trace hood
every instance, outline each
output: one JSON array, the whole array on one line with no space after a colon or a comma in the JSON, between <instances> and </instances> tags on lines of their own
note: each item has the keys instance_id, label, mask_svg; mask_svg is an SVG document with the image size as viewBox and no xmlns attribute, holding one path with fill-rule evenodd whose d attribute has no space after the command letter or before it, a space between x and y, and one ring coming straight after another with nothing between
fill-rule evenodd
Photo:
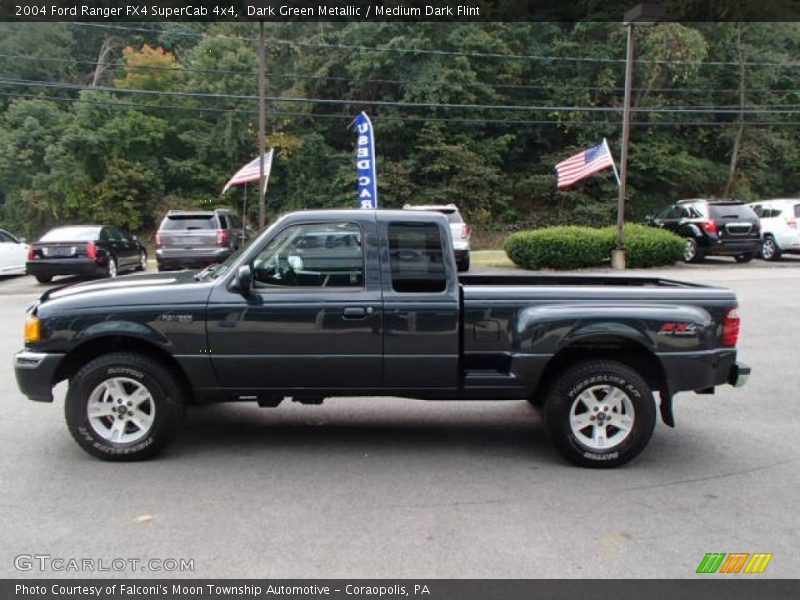
<instances>
[{"instance_id":1,"label":"hood","mask_svg":"<svg viewBox=\"0 0 800 600\"><path fill-rule=\"evenodd\" d=\"M191 303L204 301L207 297L214 280L199 282L194 279L195 271L177 271L124 276L56 287L47 291L40 297L39 305L67 304L85 307L100 306L112 308L117 306L171 303Z\"/></svg>"}]
</instances>

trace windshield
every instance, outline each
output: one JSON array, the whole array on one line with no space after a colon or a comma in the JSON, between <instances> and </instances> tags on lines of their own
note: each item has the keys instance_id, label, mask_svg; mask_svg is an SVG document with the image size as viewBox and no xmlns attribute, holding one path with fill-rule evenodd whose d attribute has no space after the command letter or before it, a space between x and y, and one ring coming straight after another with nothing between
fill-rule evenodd
<instances>
[{"instance_id":1,"label":"windshield","mask_svg":"<svg viewBox=\"0 0 800 600\"><path fill-rule=\"evenodd\" d=\"M101 227L74 226L68 227L56 228L46 233L39 241L43 242L78 241L92 241L98 239Z\"/></svg>"}]
</instances>

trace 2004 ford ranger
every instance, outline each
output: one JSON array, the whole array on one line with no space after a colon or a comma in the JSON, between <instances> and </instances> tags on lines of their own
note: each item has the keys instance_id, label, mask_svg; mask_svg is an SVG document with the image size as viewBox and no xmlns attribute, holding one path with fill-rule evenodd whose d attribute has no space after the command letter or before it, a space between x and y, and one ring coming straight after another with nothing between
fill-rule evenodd
<instances>
[{"instance_id":1,"label":"2004 ford ranger","mask_svg":"<svg viewBox=\"0 0 800 600\"><path fill-rule=\"evenodd\" d=\"M250 246L222 263L199 271L137 275L52 289L30 307L25 320L25 348L14 356L19 389L32 400L51 401L54 384L69 380L65 409L68 428L79 445L90 454L109 461L152 458L172 437L186 405L225 401L253 401L263 406L275 407L286 397L312 405L332 396L398 396L434 400L526 400L542 408L545 429L561 454L573 463L589 467L613 467L629 461L645 448L653 432L657 410L666 424L673 427L672 397L681 390L711 393L719 384L743 385L751 369L735 361L739 325L736 296L728 290L653 278L586 276L457 275L448 221L443 215L405 211L302 211L281 217Z\"/></svg>"}]
</instances>

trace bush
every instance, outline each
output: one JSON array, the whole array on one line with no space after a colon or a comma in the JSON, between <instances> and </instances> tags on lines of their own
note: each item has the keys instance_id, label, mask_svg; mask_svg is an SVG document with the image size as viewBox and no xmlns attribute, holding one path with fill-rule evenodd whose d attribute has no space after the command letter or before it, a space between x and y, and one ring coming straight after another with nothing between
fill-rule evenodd
<instances>
[{"instance_id":1,"label":"bush","mask_svg":"<svg viewBox=\"0 0 800 600\"><path fill-rule=\"evenodd\" d=\"M516 265L528 269L572 269L603 264L610 257L610 249L608 237L603 230L578 226L558 226L529 231L516 232L507 238L505 248L507 255Z\"/></svg>"},{"instance_id":2,"label":"bush","mask_svg":"<svg viewBox=\"0 0 800 600\"><path fill-rule=\"evenodd\" d=\"M608 262L615 243L616 227L595 228L576 226L561 226L514 233L507 238L505 246L506 255L518 266L528 269L572 269L603 265ZM629 267L636 268L671 264L681 259L684 243L681 238L669 232L642 225L629 224L625 228L624 243Z\"/></svg>"},{"instance_id":3,"label":"bush","mask_svg":"<svg viewBox=\"0 0 800 600\"><path fill-rule=\"evenodd\" d=\"M644 268L672 264L682 259L685 242L682 238L670 232L643 225L630 224L625 226L624 239L624 247L626 251L627 266L633 268ZM608 228L613 239L616 234L616 228Z\"/></svg>"}]
</instances>

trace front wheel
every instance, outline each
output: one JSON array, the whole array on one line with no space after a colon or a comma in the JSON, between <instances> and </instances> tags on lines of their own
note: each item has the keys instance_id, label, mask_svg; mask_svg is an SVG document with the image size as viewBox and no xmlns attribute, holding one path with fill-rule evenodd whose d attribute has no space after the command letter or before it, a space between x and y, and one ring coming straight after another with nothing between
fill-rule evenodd
<instances>
[{"instance_id":1,"label":"front wheel","mask_svg":"<svg viewBox=\"0 0 800 600\"><path fill-rule=\"evenodd\" d=\"M615 361L593 360L576 364L565 371L550 388L544 406L544 423L548 435L560 453L568 460L579 466L594 468L609 468L621 465L631 460L643 450L651 438L655 426L656 410L652 392L647 384L638 373L626 365Z\"/></svg>"},{"instance_id":2,"label":"front wheel","mask_svg":"<svg viewBox=\"0 0 800 600\"><path fill-rule=\"evenodd\" d=\"M36 275L35 277L38 282L44 284L49 283L52 281L53 277L52 275Z\"/></svg>"},{"instance_id":3,"label":"front wheel","mask_svg":"<svg viewBox=\"0 0 800 600\"><path fill-rule=\"evenodd\" d=\"M112 461L129 461L149 459L163 449L173 435L183 413L183 400L179 385L170 371L147 356L130 353L113 353L93 359L71 379L66 399L65 416L70 433L83 450L100 459Z\"/></svg>"}]
</instances>

